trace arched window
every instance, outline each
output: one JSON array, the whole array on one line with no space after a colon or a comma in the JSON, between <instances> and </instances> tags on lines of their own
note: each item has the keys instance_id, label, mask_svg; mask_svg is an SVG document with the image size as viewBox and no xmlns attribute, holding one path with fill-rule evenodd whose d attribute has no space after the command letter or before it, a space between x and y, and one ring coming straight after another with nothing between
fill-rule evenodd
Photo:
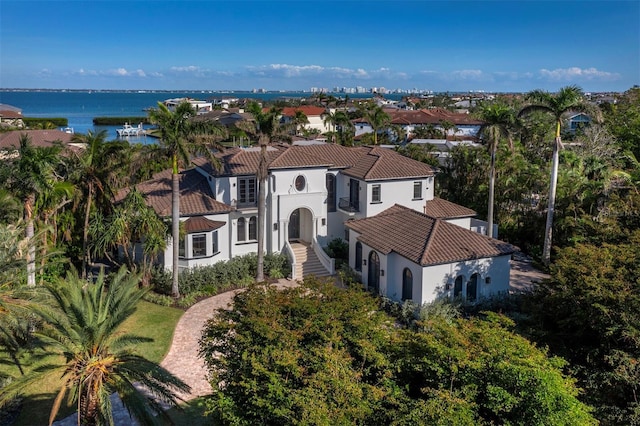
<instances>
[{"instance_id":1,"label":"arched window","mask_svg":"<svg viewBox=\"0 0 640 426\"><path fill-rule=\"evenodd\" d=\"M458 276L455 281L454 286L454 299L462 297L463 278L462 276Z\"/></svg>"},{"instance_id":2,"label":"arched window","mask_svg":"<svg viewBox=\"0 0 640 426\"><path fill-rule=\"evenodd\" d=\"M242 241L246 241L246 222L245 218L239 218L237 222L237 241L240 242Z\"/></svg>"},{"instance_id":3,"label":"arched window","mask_svg":"<svg viewBox=\"0 0 640 426\"><path fill-rule=\"evenodd\" d=\"M402 300L412 300L413 284L413 278L411 270L408 268L403 269L403 276L402 283L403 281L402 294Z\"/></svg>"},{"instance_id":4,"label":"arched window","mask_svg":"<svg viewBox=\"0 0 640 426\"><path fill-rule=\"evenodd\" d=\"M369 255L368 274L368 289L376 294L379 294L380 288L380 262L379 257L375 251L371 251Z\"/></svg>"},{"instance_id":5,"label":"arched window","mask_svg":"<svg viewBox=\"0 0 640 426\"><path fill-rule=\"evenodd\" d=\"M249 226L248 228L249 232L249 240L257 240L257 220L256 216L252 216L249 220Z\"/></svg>"},{"instance_id":6,"label":"arched window","mask_svg":"<svg viewBox=\"0 0 640 426\"><path fill-rule=\"evenodd\" d=\"M355 251L355 262L354 266L356 271L362 271L362 245L360 242L356 242Z\"/></svg>"},{"instance_id":7,"label":"arched window","mask_svg":"<svg viewBox=\"0 0 640 426\"><path fill-rule=\"evenodd\" d=\"M467 284L466 295L466 301L469 302L475 302L477 299L478 275L477 273L474 273Z\"/></svg>"}]
</instances>

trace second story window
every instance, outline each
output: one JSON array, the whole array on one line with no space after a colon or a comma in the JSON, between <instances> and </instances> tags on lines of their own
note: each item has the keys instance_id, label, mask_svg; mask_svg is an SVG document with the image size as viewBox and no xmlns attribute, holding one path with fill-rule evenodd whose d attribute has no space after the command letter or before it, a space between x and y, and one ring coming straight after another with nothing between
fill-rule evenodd
<instances>
[{"instance_id":1,"label":"second story window","mask_svg":"<svg viewBox=\"0 0 640 426\"><path fill-rule=\"evenodd\" d=\"M417 181L415 183L414 181L413 192L413 199L421 199L423 198L422 193L422 187L421 182Z\"/></svg>"},{"instance_id":2,"label":"second story window","mask_svg":"<svg viewBox=\"0 0 640 426\"><path fill-rule=\"evenodd\" d=\"M326 176L327 201L327 208L328 212L336 212L336 178L333 174L329 173Z\"/></svg>"},{"instance_id":3,"label":"second story window","mask_svg":"<svg viewBox=\"0 0 640 426\"><path fill-rule=\"evenodd\" d=\"M238 178L238 203L247 205L248 204L256 204L256 177L247 177L245 178Z\"/></svg>"},{"instance_id":4,"label":"second story window","mask_svg":"<svg viewBox=\"0 0 640 426\"><path fill-rule=\"evenodd\" d=\"M372 197L371 202L374 203L380 203L381 201L381 185L379 184L374 184L376 185L372 185Z\"/></svg>"}]
</instances>

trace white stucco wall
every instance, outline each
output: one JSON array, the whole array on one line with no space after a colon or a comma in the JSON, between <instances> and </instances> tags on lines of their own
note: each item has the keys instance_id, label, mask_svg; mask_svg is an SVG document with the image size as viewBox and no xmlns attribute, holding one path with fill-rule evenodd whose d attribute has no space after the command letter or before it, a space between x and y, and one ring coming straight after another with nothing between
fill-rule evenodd
<instances>
[{"instance_id":1,"label":"white stucco wall","mask_svg":"<svg viewBox=\"0 0 640 426\"><path fill-rule=\"evenodd\" d=\"M371 217L391 207L395 204L399 204L417 211L423 212L426 201L433 199L433 187L432 178L416 178L418 179L404 180L368 181L365 183L366 187L366 203L361 197L361 211L364 217ZM372 202L373 187L380 184L381 192L381 202L377 203ZM420 182L422 190L422 197L417 199L413 199L414 191L414 182Z\"/></svg>"},{"instance_id":2,"label":"white stucco wall","mask_svg":"<svg viewBox=\"0 0 640 426\"><path fill-rule=\"evenodd\" d=\"M478 282L478 299L501 293L505 293L509 291L510 259L510 254L493 258L485 258L461 262L425 267L422 276L422 288L421 303L429 303L439 297L453 298L455 278L461 274L465 286L472 274L478 273L480 278ZM488 285L485 281L488 276L491 281Z\"/></svg>"}]
</instances>

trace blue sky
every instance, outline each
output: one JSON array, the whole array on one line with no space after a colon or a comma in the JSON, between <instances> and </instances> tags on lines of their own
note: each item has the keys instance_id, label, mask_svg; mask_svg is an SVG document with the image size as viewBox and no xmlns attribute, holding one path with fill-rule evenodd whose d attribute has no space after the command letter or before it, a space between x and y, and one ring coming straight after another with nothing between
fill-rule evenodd
<instances>
[{"instance_id":1,"label":"blue sky","mask_svg":"<svg viewBox=\"0 0 640 426\"><path fill-rule=\"evenodd\" d=\"M312 87L376 87L446 91L486 90L508 92L538 89L553 90L575 83L587 91L623 91L640 82L640 1L375 1L245 1L241 0L211 1L24 1L0 0L0 88L98 89L239 90L262 88L269 90L308 90Z\"/></svg>"}]
</instances>

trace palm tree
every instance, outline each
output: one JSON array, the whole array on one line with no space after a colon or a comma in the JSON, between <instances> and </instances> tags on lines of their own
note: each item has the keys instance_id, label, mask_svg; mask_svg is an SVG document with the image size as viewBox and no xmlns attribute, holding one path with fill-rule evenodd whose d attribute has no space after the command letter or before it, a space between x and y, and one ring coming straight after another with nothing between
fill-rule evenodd
<instances>
[{"instance_id":1,"label":"palm tree","mask_svg":"<svg viewBox=\"0 0 640 426\"><path fill-rule=\"evenodd\" d=\"M456 130L457 132L457 128L454 123L451 122L447 120L440 120L440 127L442 128L443 132L444 139L448 139L449 130L454 130L454 135Z\"/></svg>"},{"instance_id":2,"label":"palm tree","mask_svg":"<svg viewBox=\"0 0 640 426\"><path fill-rule=\"evenodd\" d=\"M305 128L304 125L309 124L309 120L307 116L304 112L300 110L296 110L291 123L295 131L295 134L298 134L299 132L303 132Z\"/></svg>"},{"instance_id":3,"label":"palm tree","mask_svg":"<svg viewBox=\"0 0 640 426\"><path fill-rule=\"evenodd\" d=\"M23 215L26 225L26 237L29 242L29 252L27 258L27 284L31 287L35 286L35 246L32 242L34 235L34 223L36 200L39 194L49 192L62 178L55 171L60 162L61 146L43 147L33 147L27 134L20 137L20 146L18 150L18 157L12 165L13 171L9 183L9 188L23 201Z\"/></svg>"},{"instance_id":4,"label":"palm tree","mask_svg":"<svg viewBox=\"0 0 640 426\"><path fill-rule=\"evenodd\" d=\"M290 138L279 124L279 120L281 113L280 109L273 107L266 112L256 103L252 101L246 109L254 117L254 123L246 128L246 132L256 138L260 147L260 156L258 168L256 174L256 178L258 182L258 195L257 264L256 281L260 282L264 281L264 241L266 197L266 182L268 175L268 169L267 148L269 143L279 140L287 142Z\"/></svg>"},{"instance_id":5,"label":"palm tree","mask_svg":"<svg viewBox=\"0 0 640 426\"><path fill-rule=\"evenodd\" d=\"M135 345L148 339L118 331L119 326L135 312L138 303L145 292L138 288L139 276L128 272L125 268L121 268L108 285L102 272L94 285L89 283L72 270L66 279L54 284L45 284L49 301L35 307L34 311L44 322L43 328L37 334L52 352L60 355L61 363L43 365L27 376L17 380L0 391L0 403L14 396L26 386L42 379L44 375L60 378L62 383L51 410L49 424L52 424L67 393L78 408L78 424L113 424L110 395L116 392L132 416L142 424L160 424L159 414L167 419L161 404L177 405L176 391L189 392L190 387L162 367L133 352Z\"/></svg>"},{"instance_id":6,"label":"palm tree","mask_svg":"<svg viewBox=\"0 0 640 426\"><path fill-rule=\"evenodd\" d=\"M562 117L566 114L572 112L596 112L586 104L583 98L581 88L574 85L564 87L554 94L541 90L535 90L527 94L526 98L531 104L522 108L518 114L519 118L535 112L541 112L549 114L555 119L555 137L553 146L552 163L546 224L545 231L543 253L543 261L547 266L550 262L550 255L552 240L552 231L558 174L559 152L562 147L561 132Z\"/></svg>"},{"instance_id":7,"label":"palm tree","mask_svg":"<svg viewBox=\"0 0 640 426\"><path fill-rule=\"evenodd\" d=\"M382 129L387 126L391 123L391 117L378 105L369 101L362 110L362 115L365 120L369 123L373 130L373 135L374 145L377 145L378 141L378 132Z\"/></svg>"},{"instance_id":8,"label":"palm tree","mask_svg":"<svg viewBox=\"0 0 640 426\"><path fill-rule=\"evenodd\" d=\"M76 185L81 188L85 205L84 216L82 258L82 266L81 270L82 278L86 277L88 266L90 262L90 256L88 248L89 221L92 205L96 196L100 196L104 200L110 200L113 195L113 188L116 182L117 174L124 169L120 166L124 157L124 152L128 147L128 143L121 141L106 142L107 131L103 130L97 133L89 131L85 134L75 134L72 139L75 142L84 144L84 149L77 153L74 169L76 180Z\"/></svg>"},{"instance_id":9,"label":"palm tree","mask_svg":"<svg viewBox=\"0 0 640 426\"><path fill-rule=\"evenodd\" d=\"M171 158L172 171L172 296L176 298L180 296L178 280L179 238L179 221L180 215L179 182L180 165L188 166L193 154L205 154L215 168L220 166L219 160L213 155L211 149L223 149L216 141L227 132L220 125L206 121L197 121L191 120L197 113L188 101L178 105L174 111L169 110L167 106L158 101L158 108L149 110L150 121L158 126L160 137L160 145L165 156Z\"/></svg>"},{"instance_id":10,"label":"palm tree","mask_svg":"<svg viewBox=\"0 0 640 426\"><path fill-rule=\"evenodd\" d=\"M490 155L489 191L488 210L487 218L488 216L487 236L493 237L493 233L495 186L495 162L497 147L502 137L507 137L510 148L513 148L513 143L511 137L511 130L515 122L514 111L506 105L497 103L487 105L482 105L479 112L480 118L483 122L479 130L478 134L486 138L487 145Z\"/></svg>"}]
</instances>

